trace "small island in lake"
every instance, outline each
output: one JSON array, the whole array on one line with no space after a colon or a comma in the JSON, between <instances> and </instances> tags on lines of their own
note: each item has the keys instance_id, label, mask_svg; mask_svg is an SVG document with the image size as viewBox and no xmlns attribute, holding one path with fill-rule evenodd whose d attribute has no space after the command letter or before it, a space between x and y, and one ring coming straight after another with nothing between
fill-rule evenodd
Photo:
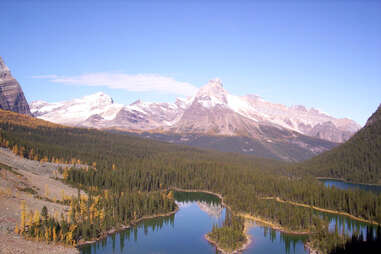
<instances>
[{"instance_id":1,"label":"small island in lake","mask_svg":"<svg viewBox=\"0 0 381 254\"><path fill-rule=\"evenodd\" d=\"M217 247L217 249L224 253L234 253L240 250L245 249L250 242L249 238L245 232L245 219L239 216L235 216L228 213L222 226L214 225L211 232L205 235L205 238L211 243Z\"/></svg>"}]
</instances>

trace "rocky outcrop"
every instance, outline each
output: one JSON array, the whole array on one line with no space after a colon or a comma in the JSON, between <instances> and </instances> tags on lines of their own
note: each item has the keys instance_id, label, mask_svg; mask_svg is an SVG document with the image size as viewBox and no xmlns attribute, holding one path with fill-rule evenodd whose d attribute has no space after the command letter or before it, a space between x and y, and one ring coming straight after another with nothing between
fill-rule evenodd
<instances>
[{"instance_id":1,"label":"rocky outcrop","mask_svg":"<svg viewBox=\"0 0 381 254\"><path fill-rule=\"evenodd\" d=\"M5 64L2 58L0 56L0 109L17 112L23 114L31 115L28 103L20 86L16 79L12 76L10 70Z\"/></svg>"},{"instance_id":2,"label":"rocky outcrop","mask_svg":"<svg viewBox=\"0 0 381 254\"><path fill-rule=\"evenodd\" d=\"M341 130L334 124L330 121L322 123L320 123L316 125L305 133L309 136L316 137L322 139L327 140L338 143L342 143L349 139L353 134L353 132L346 130Z\"/></svg>"}]
</instances>

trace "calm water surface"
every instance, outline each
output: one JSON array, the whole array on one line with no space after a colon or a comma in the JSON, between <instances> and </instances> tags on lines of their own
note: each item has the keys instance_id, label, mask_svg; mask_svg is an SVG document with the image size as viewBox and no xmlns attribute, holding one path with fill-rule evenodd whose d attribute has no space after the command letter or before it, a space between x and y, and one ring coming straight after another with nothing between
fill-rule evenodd
<instances>
[{"instance_id":1,"label":"calm water surface","mask_svg":"<svg viewBox=\"0 0 381 254\"><path fill-rule=\"evenodd\" d=\"M379 185L374 185L358 184L345 182L340 180L326 179L318 179L323 182L325 186L329 187L333 186L337 188L346 190L347 189L359 189L372 192L379 194L381 193L381 186Z\"/></svg>"},{"instance_id":2,"label":"calm water surface","mask_svg":"<svg viewBox=\"0 0 381 254\"><path fill-rule=\"evenodd\" d=\"M205 234L211 231L213 224L222 224L225 217L226 209L221 205L220 201L216 196L202 193L193 193L175 192L175 199L180 209L177 213L171 216L146 220L132 228L116 234L109 236L105 239L93 244L80 249L81 254L109 254L113 253L144 254L177 254L181 253L186 254L213 254L217 253L215 247L203 238ZM287 235L268 228L255 225L249 231L253 241L249 248L242 253L248 254L268 254L272 253L285 254L304 254L309 252L304 249L304 241L306 236Z\"/></svg>"},{"instance_id":3,"label":"calm water surface","mask_svg":"<svg viewBox=\"0 0 381 254\"><path fill-rule=\"evenodd\" d=\"M98 242L80 249L81 254L109 254L113 253L134 254L177 254L181 253L188 254L213 254L218 253L213 245L209 244L204 238L205 234L211 231L213 225L223 223L227 211L221 204L217 196L201 193L195 193L175 192L175 199L180 209L177 213L171 216L146 220L132 228L110 236ZM303 247L307 236L303 235L286 234L254 223L249 231L252 241L251 245L242 253L247 254L306 254L309 252ZM330 230L336 230L350 235L354 232L361 231L366 235L366 223L358 222L344 216L328 214L329 213L316 212L325 219L329 224Z\"/></svg>"},{"instance_id":4,"label":"calm water surface","mask_svg":"<svg viewBox=\"0 0 381 254\"><path fill-rule=\"evenodd\" d=\"M337 230L340 234L340 232L344 233L348 235L352 235L354 233L359 233L361 232L366 239L368 233L367 231L367 227L373 229L373 235L376 231L376 226L363 222L356 221L345 216L319 212L323 217L329 221L329 230L333 231ZM337 188L346 190L349 189L359 189L371 192L378 194L381 194L381 186L377 185L371 185L350 183L339 180L329 179L318 179L327 187L331 187L333 186Z\"/></svg>"}]
</instances>

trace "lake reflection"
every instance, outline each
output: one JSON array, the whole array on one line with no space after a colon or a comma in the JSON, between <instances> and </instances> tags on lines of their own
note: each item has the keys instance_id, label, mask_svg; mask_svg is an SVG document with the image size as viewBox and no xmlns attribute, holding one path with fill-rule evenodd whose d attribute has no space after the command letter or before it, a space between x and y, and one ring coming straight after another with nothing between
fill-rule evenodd
<instances>
[{"instance_id":1,"label":"lake reflection","mask_svg":"<svg viewBox=\"0 0 381 254\"><path fill-rule=\"evenodd\" d=\"M368 236L368 230L373 230L373 235L375 236L376 234L377 226L368 223L355 220L352 219L346 216L344 216L336 214L327 213L318 211L313 211L316 213L320 215L324 220L328 221L329 229L332 232L336 232L342 235L344 234L348 236L352 236L353 234L357 235L361 233L366 240Z\"/></svg>"},{"instance_id":2,"label":"lake reflection","mask_svg":"<svg viewBox=\"0 0 381 254\"><path fill-rule=\"evenodd\" d=\"M304 246L304 243L307 239L308 235L296 235L283 233L272 229L268 227L262 226L256 224L248 231L253 241L247 250L242 253L249 254L270 254L274 253L297 254L308 253Z\"/></svg>"},{"instance_id":3,"label":"lake reflection","mask_svg":"<svg viewBox=\"0 0 381 254\"><path fill-rule=\"evenodd\" d=\"M218 253L213 245L209 244L204 238L204 235L209 232L214 224L222 224L225 218L226 210L222 205L218 197L203 193L179 192L175 192L175 199L180 209L177 213L171 216L145 220L134 227L110 236L91 245L83 247L79 250L83 254L109 254L113 253L134 254L176 254L181 253L188 254L213 254ZM304 241L307 236L298 236L281 233L263 226L254 224L249 232L253 241L251 245L242 253L249 254L275 253L284 254L301 254L308 253L304 248Z\"/></svg>"},{"instance_id":4,"label":"lake reflection","mask_svg":"<svg viewBox=\"0 0 381 254\"><path fill-rule=\"evenodd\" d=\"M321 212L317 212L325 218L329 223L329 230L332 232L336 231L341 234L345 234L349 236L356 234L362 233L362 234L366 240L369 233L368 230L373 230L373 235L375 235L377 227L371 224L354 220L346 216ZM332 187L332 186L336 188L345 190L350 189L360 189L366 191L372 192L376 194L381 194L381 186L377 185L371 185L350 183L339 180L329 179L319 179L319 181L323 182L326 187Z\"/></svg>"}]
</instances>

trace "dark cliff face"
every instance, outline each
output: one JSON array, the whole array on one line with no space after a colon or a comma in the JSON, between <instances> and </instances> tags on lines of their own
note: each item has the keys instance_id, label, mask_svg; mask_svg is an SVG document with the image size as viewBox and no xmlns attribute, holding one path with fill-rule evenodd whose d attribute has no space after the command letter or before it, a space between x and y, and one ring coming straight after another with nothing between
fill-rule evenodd
<instances>
[{"instance_id":1,"label":"dark cliff face","mask_svg":"<svg viewBox=\"0 0 381 254\"><path fill-rule=\"evenodd\" d=\"M0 109L17 112L23 114L31 115L28 103L20 86L16 79L13 78L8 67L5 64L2 58L0 56Z\"/></svg>"}]
</instances>

